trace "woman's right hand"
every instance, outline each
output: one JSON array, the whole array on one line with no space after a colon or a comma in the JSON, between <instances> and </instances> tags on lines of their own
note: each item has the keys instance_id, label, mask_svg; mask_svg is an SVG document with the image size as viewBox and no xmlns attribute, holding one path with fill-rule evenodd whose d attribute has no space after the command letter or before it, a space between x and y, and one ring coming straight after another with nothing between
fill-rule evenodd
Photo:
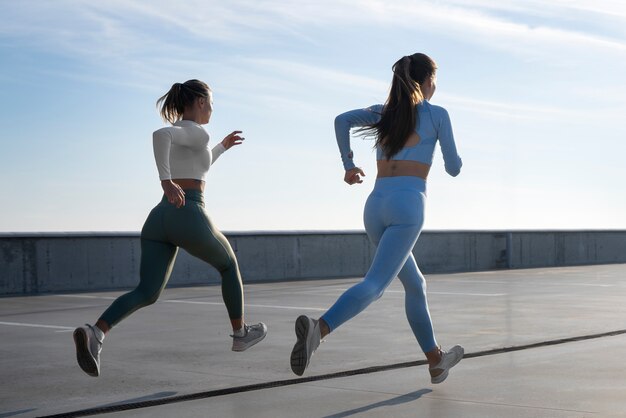
<instances>
[{"instance_id":1,"label":"woman's right hand","mask_svg":"<svg viewBox=\"0 0 626 418\"><path fill-rule=\"evenodd\" d=\"M363 181L360 176L365 176L365 174L362 170L362 169L358 167L355 167L349 170L346 170L344 177L344 181L350 185L352 185L356 183L362 183Z\"/></svg>"},{"instance_id":2,"label":"woman's right hand","mask_svg":"<svg viewBox=\"0 0 626 418\"><path fill-rule=\"evenodd\" d=\"M169 180L162 180L161 183L164 193L170 203L175 205L178 208L185 205L185 194L181 187L177 184Z\"/></svg>"}]
</instances>

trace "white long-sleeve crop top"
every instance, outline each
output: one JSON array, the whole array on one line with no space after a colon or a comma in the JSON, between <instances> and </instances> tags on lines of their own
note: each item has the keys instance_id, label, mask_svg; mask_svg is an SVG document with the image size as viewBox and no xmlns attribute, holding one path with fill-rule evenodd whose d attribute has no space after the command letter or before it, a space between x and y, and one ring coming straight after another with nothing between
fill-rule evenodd
<instances>
[{"instance_id":1,"label":"white long-sleeve crop top","mask_svg":"<svg viewBox=\"0 0 626 418\"><path fill-rule=\"evenodd\" d=\"M220 142L210 151L208 147L209 135L200 124L189 120L181 120L176 122L172 126L161 128L153 133L153 149L160 180L177 179L191 179L204 180L211 165L226 149Z\"/></svg>"}]
</instances>

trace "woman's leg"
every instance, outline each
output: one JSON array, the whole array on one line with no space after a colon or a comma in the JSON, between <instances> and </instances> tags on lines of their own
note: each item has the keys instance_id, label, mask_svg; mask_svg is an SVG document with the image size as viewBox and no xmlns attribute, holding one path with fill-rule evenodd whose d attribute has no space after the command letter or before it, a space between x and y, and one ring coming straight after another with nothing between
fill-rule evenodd
<instances>
[{"instance_id":1,"label":"woman's leg","mask_svg":"<svg viewBox=\"0 0 626 418\"><path fill-rule=\"evenodd\" d=\"M405 290L405 308L407 319L418 342L427 359L432 383L440 383L445 380L450 369L460 361L464 353L463 347L459 346L452 347L449 352L442 351L436 341L427 301L426 288L426 282L418 267L412 252L403 267L398 274Z\"/></svg>"},{"instance_id":2,"label":"woman's leg","mask_svg":"<svg viewBox=\"0 0 626 418\"><path fill-rule=\"evenodd\" d=\"M312 355L320 343L320 339L362 311L372 302L381 296L385 289L401 269L414 245L421 229L422 222L414 217L408 216L394 216L405 211L403 207L398 208L383 194L374 191L368 198L364 212L364 223L369 238L377 247L372 264L364 279L343 293L331 308L318 321L301 314L296 321L295 328L297 340L290 357L291 370L298 375L302 375L308 366ZM402 202L404 196L395 196ZM409 200L416 200L410 198L414 194L409 193Z\"/></svg>"},{"instance_id":3,"label":"woman's leg","mask_svg":"<svg viewBox=\"0 0 626 418\"><path fill-rule=\"evenodd\" d=\"M243 285L236 257L226 237L215 227L202 205L197 202L187 201L188 208L183 212L177 214L176 231L170 232L177 244L192 255L208 263L220 273L222 296L230 318L233 323L233 329L239 329L244 316L244 302Z\"/></svg>"},{"instance_id":4,"label":"woman's leg","mask_svg":"<svg viewBox=\"0 0 626 418\"><path fill-rule=\"evenodd\" d=\"M362 311L370 304L381 296L391 281L395 278L405 262L416 241L420 228L412 223L408 225L392 225L385 229L379 242L372 264L363 281L353 286L341 295L335 303L321 318L328 326L330 331L332 331Z\"/></svg>"},{"instance_id":5,"label":"woman's leg","mask_svg":"<svg viewBox=\"0 0 626 418\"><path fill-rule=\"evenodd\" d=\"M158 298L168 281L172 270L177 252L177 247L169 243L150 240L142 237L141 242L140 283L135 289L117 298L113 303L101 316L97 324L105 333L122 320L137 310L154 303ZM102 323L106 324L107 329L101 328Z\"/></svg>"},{"instance_id":6,"label":"woman's leg","mask_svg":"<svg viewBox=\"0 0 626 418\"><path fill-rule=\"evenodd\" d=\"M424 353L430 352L438 347L435 337L427 301L426 290L426 282L418 267L413 254L410 254L398 276L405 290L405 310L408 321L415 336L420 346Z\"/></svg>"},{"instance_id":7,"label":"woman's leg","mask_svg":"<svg viewBox=\"0 0 626 418\"><path fill-rule=\"evenodd\" d=\"M243 351L261 341L266 336L267 328L263 323L251 325L246 325L244 319L244 302L243 285L236 257L227 239L212 223L201 202L188 201L189 207L183 215L177 217L176 243L194 256L206 262L218 270L221 276L221 287L223 300L227 309L233 331L233 351Z\"/></svg>"},{"instance_id":8,"label":"woman's leg","mask_svg":"<svg viewBox=\"0 0 626 418\"><path fill-rule=\"evenodd\" d=\"M109 330L123 319L138 309L156 301L169 278L178 248L164 240L162 217L165 209L163 205L159 205L151 211L142 229L141 246L140 281L138 286L132 291L118 297L101 316L95 326L87 325L78 328L74 331L73 336L76 347L77 361L82 370L91 376L100 376L100 364L99 357L105 335Z\"/></svg>"},{"instance_id":9,"label":"woman's leg","mask_svg":"<svg viewBox=\"0 0 626 418\"><path fill-rule=\"evenodd\" d=\"M379 191L375 189L369 197L364 209L364 222L366 231L371 242L377 246L373 261L363 281L353 286L341 295L335 304L321 317L323 325L327 325L329 333L359 313L375 300L379 298L404 265L414 246L421 230L423 223L423 214L424 196L420 193L408 190L388 191Z\"/></svg>"}]
</instances>

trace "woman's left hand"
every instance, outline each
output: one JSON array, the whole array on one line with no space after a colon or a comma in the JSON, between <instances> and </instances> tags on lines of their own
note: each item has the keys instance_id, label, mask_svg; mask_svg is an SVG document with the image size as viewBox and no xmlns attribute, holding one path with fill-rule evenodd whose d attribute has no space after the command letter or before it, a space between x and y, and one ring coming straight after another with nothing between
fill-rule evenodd
<instances>
[{"instance_id":1,"label":"woman's left hand","mask_svg":"<svg viewBox=\"0 0 626 418\"><path fill-rule=\"evenodd\" d=\"M242 144L242 143L245 138L244 138L239 135L243 132L241 131L233 131L233 132L225 137L221 142L225 149L227 150L236 145L238 145Z\"/></svg>"}]
</instances>

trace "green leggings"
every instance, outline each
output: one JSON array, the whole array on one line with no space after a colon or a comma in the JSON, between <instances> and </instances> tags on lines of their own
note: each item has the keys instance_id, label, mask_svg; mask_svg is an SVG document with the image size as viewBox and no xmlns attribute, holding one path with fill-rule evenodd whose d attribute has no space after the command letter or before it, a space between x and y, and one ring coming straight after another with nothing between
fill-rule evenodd
<instances>
[{"instance_id":1,"label":"green leggings","mask_svg":"<svg viewBox=\"0 0 626 418\"><path fill-rule=\"evenodd\" d=\"M205 261L218 270L221 275L222 296L231 320L243 318L243 286L235 254L225 236L213 226L204 207L203 193L196 190L185 190L185 206L178 208L168 202L166 197L151 211L142 229L141 238L140 282L137 288L117 298L99 318L112 327L137 310L155 302L164 288L170 276L179 246L185 249L188 253Z\"/></svg>"}]
</instances>

